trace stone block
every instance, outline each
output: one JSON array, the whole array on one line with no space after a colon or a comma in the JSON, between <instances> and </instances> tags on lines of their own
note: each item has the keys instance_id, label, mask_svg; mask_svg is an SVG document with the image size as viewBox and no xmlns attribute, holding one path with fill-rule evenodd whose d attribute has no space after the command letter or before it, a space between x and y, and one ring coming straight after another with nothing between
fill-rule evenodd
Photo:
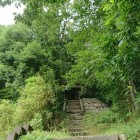
<instances>
[{"instance_id":1,"label":"stone block","mask_svg":"<svg viewBox=\"0 0 140 140\"><path fill-rule=\"evenodd\" d=\"M56 139L58 138L55 139L51 139L54 140L83 140L83 137L72 137L70 138L64 138Z\"/></svg>"},{"instance_id":2,"label":"stone block","mask_svg":"<svg viewBox=\"0 0 140 140\"><path fill-rule=\"evenodd\" d=\"M18 126L15 128L15 132L19 135L25 135L26 134L26 130L21 126Z\"/></svg>"},{"instance_id":3,"label":"stone block","mask_svg":"<svg viewBox=\"0 0 140 140\"><path fill-rule=\"evenodd\" d=\"M73 137L69 138L57 139L51 139L54 140L119 140L118 137L118 135L102 135L98 136L85 136Z\"/></svg>"},{"instance_id":4,"label":"stone block","mask_svg":"<svg viewBox=\"0 0 140 140\"><path fill-rule=\"evenodd\" d=\"M118 140L118 135L101 135L99 136L84 136L84 138L83 136L84 140Z\"/></svg>"},{"instance_id":5,"label":"stone block","mask_svg":"<svg viewBox=\"0 0 140 140\"><path fill-rule=\"evenodd\" d=\"M101 106L104 107L108 107L106 104L102 103Z\"/></svg>"},{"instance_id":6,"label":"stone block","mask_svg":"<svg viewBox=\"0 0 140 140\"><path fill-rule=\"evenodd\" d=\"M8 140L17 140L19 136L17 133L13 132L12 132L8 134L7 139Z\"/></svg>"},{"instance_id":7,"label":"stone block","mask_svg":"<svg viewBox=\"0 0 140 140\"><path fill-rule=\"evenodd\" d=\"M118 140L127 140L127 136L124 134L119 134L118 136Z\"/></svg>"},{"instance_id":8,"label":"stone block","mask_svg":"<svg viewBox=\"0 0 140 140\"><path fill-rule=\"evenodd\" d=\"M33 128L28 124L24 124L23 128L27 131L25 132L29 132L33 131Z\"/></svg>"},{"instance_id":9,"label":"stone block","mask_svg":"<svg viewBox=\"0 0 140 140\"><path fill-rule=\"evenodd\" d=\"M98 103L94 104L95 107L100 108L102 107L100 103Z\"/></svg>"}]
</instances>

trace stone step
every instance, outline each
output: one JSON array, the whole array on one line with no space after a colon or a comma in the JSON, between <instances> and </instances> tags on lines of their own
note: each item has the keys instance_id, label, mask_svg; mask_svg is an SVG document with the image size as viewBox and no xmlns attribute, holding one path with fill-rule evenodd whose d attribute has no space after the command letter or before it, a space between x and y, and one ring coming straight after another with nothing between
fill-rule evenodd
<instances>
[{"instance_id":1,"label":"stone step","mask_svg":"<svg viewBox=\"0 0 140 140\"><path fill-rule=\"evenodd\" d=\"M82 130L81 129L83 130L84 129L84 125L81 124L77 125L69 124L68 130L69 129L76 129L74 130L78 129Z\"/></svg>"},{"instance_id":2,"label":"stone step","mask_svg":"<svg viewBox=\"0 0 140 140\"><path fill-rule=\"evenodd\" d=\"M124 139L119 139L119 136L116 134L112 135L106 135L92 136L76 136L78 137L74 136L76 137L64 138L60 138L62 139L56 138L51 140L122 140ZM126 140L125 138L124 140Z\"/></svg>"},{"instance_id":3,"label":"stone step","mask_svg":"<svg viewBox=\"0 0 140 140\"><path fill-rule=\"evenodd\" d=\"M68 129L70 133L71 132L83 131L83 128L70 128Z\"/></svg>"},{"instance_id":4,"label":"stone step","mask_svg":"<svg viewBox=\"0 0 140 140\"><path fill-rule=\"evenodd\" d=\"M70 119L70 122L78 122L82 121L82 119Z\"/></svg>"},{"instance_id":5,"label":"stone step","mask_svg":"<svg viewBox=\"0 0 140 140\"><path fill-rule=\"evenodd\" d=\"M75 132L70 132L70 135L75 136L83 136L88 135L88 132L84 131L79 131Z\"/></svg>"},{"instance_id":6,"label":"stone step","mask_svg":"<svg viewBox=\"0 0 140 140\"><path fill-rule=\"evenodd\" d=\"M83 116L83 114L79 113L68 113L69 116Z\"/></svg>"},{"instance_id":7,"label":"stone step","mask_svg":"<svg viewBox=\"0 0 140 140\"><path fill-rule=\"evenodd\" d=\"M83 123L82 120L72 120L74 121L70 121L69 125L70 124L69 126L73 126L77 125L77 126L81 127Z\"/></svg>"},{"instance_id":8,"label":"stone step","mask_svg":"<svg viewBox=\"0 0 140 140\"><path fill-rule=\"evenodd\" d=\"M80 105L68 105L67 104L66 109L80 109Z\"/></svg>"},{"instance_id":9,"label":"stone step","mask_svg":"<svg viewBox=\"0 0 140 140\"><path fill-rule=\"evenodd\" d=\"M70 113L68 112L75 113L80 113L81 111L81 109L66 109L66 112Z\"/></svg>"},{"instance_id":10,"label":"stone step","mask_svg":"<svg viewBox=\"0 0 140 140\"><path fill-rule=\"evenodd\" d=\"M83 127L83 123L82 120L78 120L74 121L69 121L69 127Z\"/></svg>"},{"instance_id":11,"label":"stone step","mask_svg":"<svg viewBox=\"0 0 140 140\"><path fill-rule=\"evenodd\" d=\"M70 129L74 128L72 129L84 129L84 125L82 124L76 125L72 125L70 124L68 128Z\"/></svg>"},{"instance_id":12,"label":"stone step","mask_svg":"<svg viewBox=\"0 0 140 140\"><path fill-rule=\"evenodd\" d=\"M74 102L76 103L67 103L66 106L80 106L80 103Z\"/></svg>"},{"instance_id":13,"label":"stone step","mask_svg":"<svg viewBox=\"0 0 140 140\"><path fill-rule=\"evenodd\" d=\"M71 128L75 129L79 129L77 128L82 129L84 128L84 125L82 124L75 124L77 125L73 124L69 124L69 128L67 129L73 129Z\"/></svg>"},{"instance_id":14,"label":"stone step","mask_svg":"<svg viewBox=\"0 0 140 140\"><path fill-rule=\"evenodd\" d=\"M67 117L71 120L82 120L83 118L83 116L69 116Z\"/></svg>"},{"instance_id":15,"label":"stone step","mask_svg":"<svg viewBox=\"0 0 140 140\"><path fill-rule=\"evenodd\" d=\"M80 101L78 100L67 100L66 104L80 104Z\"/></svg>"},{"instance_id":16,"label":"stone step","mask_svg":"<svg viewBox=\"0 0 140 140\"><path fill-rule=\"evenodd\" d=\"M67 102L80 102L80 100L67 100Z\"/></svg>"}]
</instances>

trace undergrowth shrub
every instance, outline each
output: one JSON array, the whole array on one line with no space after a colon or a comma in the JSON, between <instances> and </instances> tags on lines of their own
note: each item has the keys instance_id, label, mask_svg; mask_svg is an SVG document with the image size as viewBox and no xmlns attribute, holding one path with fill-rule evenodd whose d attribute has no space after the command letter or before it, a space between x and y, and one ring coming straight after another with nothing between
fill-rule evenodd
<instances>
[{"instance_id":1,"label":"undergrowth shrub","mask_svg":"<svg viewBox=\"0 0 140 140\"><path fill-rule=\"evenodd\" d=\"M115 123L117 121L118 117L119 117L117 113L113 113L111 110L107 110L105 111L94 113L86 113L84 117L84 121L83 122L86 129L92 134L100 134L103 130L108 128L110 123Z\"/></svg>"},{"instance_id":2,"label":"undergrowth shrub","mask_svg":"<svg viewBox=\"0 0 140 140\"><path fill-rule=\"evenodd\" d=\"M139 140L140 138L140 122L139 113L130 113L126 114L126 118L125 119L123 115L121 118L121 115L117 113L112 111L113 110L107 110L107 111L95 113L86 113L84 117L84 123L83 121L86 130L92 135L109 134L125 134L127 136L128 140Z\"/></svg>"},{"instance_id":3,"label":"undergrowth shrub","mask_svg":"<svg viewBox=\"0 0 140 140\"><path fill-rule=\"evenodd\" d=\"M5 139L9 132L13 131L15 127L21 125L21 126L26 123L29 123L34 129L38 129L42 130L47 128L47 125L51 125L49 123L53 113L52 112L54 105L56 99L55 98L54 92L51 84L50 83L46 83L43 78L40 75L36 75L31 77L26 80L26 84L24 88L21 91L19 99L18 98L17 102L12 102L8 100L1 100L0 103L0 131L1 137L5 137L3 138Z\"/></svg>"},{"instance_id":4,"label":"undergrowth shrub","mask_svg":"<svg viewBox=\"0 0 140 140\"><path fill-rule=\"evenodd\" d=\"M47 133L45 131L35 130L37 131L33 131L32 133L29 133L25 135L21 136L19 140L49 140L47 136Z\"/></svg>"},{"instance_id":5,"label":"undergrowth shrub","mask_svg":"<svg viewBox=\"0 0 140 140\"><path fill-rule=\"evenodd\" d=\"M42 126L44 126L46 122L46 120L50 119L52 114L51 111L51 109L55 101L55 98L53 90L50 84L49 83L45 83L44 79L39 75L35 76L34 76L27 79L26 82L25 88L22 90L20 98L18 99L17 106L15 113L15 118L14 120L15 124L19 124L32 122L33 128L37 128L42 129Z\"/></svg>"},{"instance_id":6,"label":"undergrowth shrub","mask_svg":"<svg viewBox=\"0 0 140 140\"><path fill-rule=\"evenodd\" d=\"M117 120L119 116L119 114L115 113L114 113L110 110L102 112L101 113L97 115L97 114L95 115L99 117L96 117L97 124L98 123L115 123Z\"/></svg>"},{"instance_id":7,"label":"undergrowth shrub","mask_svg":"<svg viewBox=\"0 0 140 140\"><path fill-rule=\"evenodd\" d=\"M7 133L11 130L13 126L13 121L14 117L13 113L14 115L15 107L16 107L15 104L8 100L1 100L0 103L0 137L6 137L4 136L8 134Z\"/></svg>"},{"instance_id":8,"label":"undergrowth shrub","mask_svg":"<svg viewBox=\"0 0 140 140\"><path fill-rule=\"evenodd\" d=\"M61 111L57 112L57 113L55 121L55 127L56 125L55 129L59 131L60 130L62 130L67 131L68 129L68 121L69 119L66 113Z\"/></svg>"},{"instance_id":9,"label":"undergrowth shrub","mask_svg":"<svg viewBox=\"0 0 140 140\"><path fill-rule=\"evenodd\" d=\"M66 138L70 137L69 134L64 131L55 131L49 132L37 130L35 131L31 132L33 133L29 133L26 135L21 137L20 140L51 140L53 138Z\"/></svg>"}]
</instances>

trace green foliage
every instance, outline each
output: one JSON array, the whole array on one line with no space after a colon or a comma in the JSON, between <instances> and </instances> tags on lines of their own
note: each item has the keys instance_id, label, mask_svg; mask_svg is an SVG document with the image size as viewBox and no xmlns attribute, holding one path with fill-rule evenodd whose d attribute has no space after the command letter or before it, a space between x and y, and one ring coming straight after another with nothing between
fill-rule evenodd
<instances>
[{"instance_id":1,"label":"green foliage","mask_svg":"<svg viewBox=\"0 0 140 140\"><path fill-rule=\"evenodd\" d=\"M106 111L94 113L87 113L85 114L83 124L84 122L85 130L86 128L89 132L90 133L95 135L103 133L103 131L106 131L104 130L109 129L110 125L116 123L117 123L117 122L119 119L119 114L117 113L112 112L114 111L108 110ZM93 125L94 127L96 129L93 129Z\"/></svg>"},{"instance_id":2,"label":"green foliage","mask_svg":"<svg viewBox=\"0 0 140 140\"><path fill-rule=\"evenodd\" d=\"M63 0L59 1L55 0L40 1L30 0L20 0L27 6L23 14L24 15L17 15L16 20L16 24L7 27L3 26L0 26L0 99L8 99L14 102L17 106L14 113L16 119L12 120L14 124L19 124L25 122L31 122L35 128L43 129L46 123L48 124L47 128L50 128L50 124L56 119L54 113L57 109L62 109L63 99L61 92L66 88L70 88L76 85L80 85L84 94L91 89L96 89L99 97L107 102L115 108L115 111L121 114L125 118L126 113L135 112L135 104L139 105L140 97L139 95L140 91L140 61L140 39L140 13L139 15L140 4L139 0L131 1L133 0L103 0L105 1L96 0L92 1L78 0L73 1L67 0ZM118 119L117 116L113 116L112 113L106 113L96 122L100 123L106 123ZM14 1L6 0L2 0L0 3L1 7ZM8 106L13 105L14 104L9 102ZM12 122L10 125L5 127L12 126Z\"/></svg>"},{"instance_id":3,"label":"green foliage","mask_svg":"<svg viewBox=\"0 0 140 140\"><path fill-rule=\"evenodd\" d=\"M5 137L5 135L7 135L11 129L12 128L13 128L14 113L15 111L16 105L11 102L8 100L3 100L1 101L0 102L0 131L1 137Z\"/></svg>"},{"instance_id":4,"label":"green foliage","mask_svg":"<svg viewBox=\"0 0 140 140\"><path fill-rule=\"evenodd\" d=\"M68 49L72 54L75 58L75 62L67 73L65 78L68 82L68 86L72 86L76 84L80 84L86 88L97 86L97 87L100 92L100 96L106 100L110 102L124 113L126 111L132 111L133 106L135 101L132 101L132 97L130 95L130 90L128 90L129 82L132 80L135 86L135 90L139 93L139 82L140 82L138 78L140 65L139 60L139 43L140 43L138 38L139 34L139 21L140 17L137 10L140 6L138 2L132 4L132 1L108 1L106 0L101 3L97 0L92 3L86 2L81 0L73 3L73 9L74 13L76 13L73 19L74 20L70 34L72 41L67 44ZM122 107L125 110L121 110Z\"/></svg>"},{"instance_id":5,"label":"green foliage","mask_svg":"<svg viewBox=\"0 0 140 140\"><path fill-rule=\"evenodd\" d=\"M5 7L3 6L9 5L14 1L12 0L1 0L0 2L0 6L2 6Z\"/></svg>"},{"instance_id":6,"label":"green foliage","mask_svg":"<svg viewBox=\"0 0 140 140\"><path fill-rule=\"evenodd\" d=\"M11 42L8 43L22 42L27 43L29 40L30 42L30 40L32 36L31 31L28 27L27 25L26 27L26 25L22 23L17 23L19 24L16 24L10 27L7 31L5 37L7 39Z\"/></svg>"},{"instance_id":7,"label":"green foliage","mask_svg":"<svg viewBox=\"0 0 140 140\"><path fill-rule=\"evenodd\" d=\"M22 65L22 64L20 61L21 53L26 46L27 42L29 41L31 37L29 28L25 25L21 23L19 23L12 26L6 27L3 29L1 29L0 40L2 40L0 44L0 65L4 67L3 68L1 75L2 78L1 79L1 99L4 98L8 99L15 100L19 97L19 93L18 89L23 83L23 79L22 73L23 69L21 69ZM5 66L5 71L4 69Z\"/></svg>"},{"instance_id":8,"label":"green foliage","mask_svg":"<svg viewBox=\"0 0 140 140\"><path fill-rule=\"evenodd\" d=\"M119 114L114 112L114 111L109 110L107 111L106 111L98 113L91 113L85 114L84 120L84 124L86 128L91 135L110 134L125 134L128 138L128 140L136 140L140 138L139 134L140 130L139 124L140 126L139 114L132 114L132 112L129 116L129 121L124 121Z\"/></svg>"},{"instance_id":9,"label":"green foliage","mask_svg":"<svg viewBox=\"0 0 140 140\"><path fill-rule=\"evenodd\" d=\"M52 111L53 111L54 102L56 101L53 90L51 84L47 83L46 84L44 80L38 73L38 75L31 77L26 80L26 84L20 92L21 92L19 99L18 98L17 103L14 103L8 100L2 100L0 103L0 131L3 137L4 136L5 137L8 132L18 125L22 125L26 123L28 123L32 125L34 129L38 129L42 130L47 128L55 124L50 124L53 113Z\"/></svg>"},{"instance_id":10,"label":"green foliage","mask_svg":"<svg viewBox=\"0 0 140 140\"><path fill-rule=\"evenodd\" d=\"M45 126L46 122L47 121L52 117L51 108L55 101L55 98L54 93L50 84L45 82L41 76L39 75L31 77L30 78L26 80L26 85L24 89L22 91L17 103L17 107L15 111L15 124L21 124L26 122L30 122L32 120L33 127L36 128L40 127ZM36 120L36 124L35 122Z\"/></svg>"}]
</instances>

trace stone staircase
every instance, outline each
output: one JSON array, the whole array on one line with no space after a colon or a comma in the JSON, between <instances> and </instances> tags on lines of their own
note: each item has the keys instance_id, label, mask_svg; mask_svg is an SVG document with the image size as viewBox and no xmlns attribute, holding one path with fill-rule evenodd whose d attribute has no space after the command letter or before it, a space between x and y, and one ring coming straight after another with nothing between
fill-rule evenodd
<instances>
[{"instance_id":1,"label":"stone staircase","mask_svg":"<svg viewBox=\"0 0 140 140\"><path fill-rule=\"evenodd\" d=\"M66 112L68 117L69 117L68 128L69 131L71 135L71 137L67 138L55 138L51 140L127 140L127 138L125 134L117 134L103 135L87 136L90 134L84 130L83 119L83 111L90 112L97 112L102 111L108 108L105 104L101 102L94 98L93 99L85 98L81 100L65 100L63 108L63 112L64 111Z\"/></svg>"},{"instance_id":2,"label":"stone staircase","mask_svg":"<svg viewBox=\"0 0 140 140\"><path fill-rule=\"evenodd\" d=\"M68 126L69 124L68 129L69 131L72 136L82 136L87 134L84 130L83 124L82 121L83 117L80 104L80 100L67 100L66 105L66 112L68 116L69 119Z\"/></svg>"}]
</instances>

